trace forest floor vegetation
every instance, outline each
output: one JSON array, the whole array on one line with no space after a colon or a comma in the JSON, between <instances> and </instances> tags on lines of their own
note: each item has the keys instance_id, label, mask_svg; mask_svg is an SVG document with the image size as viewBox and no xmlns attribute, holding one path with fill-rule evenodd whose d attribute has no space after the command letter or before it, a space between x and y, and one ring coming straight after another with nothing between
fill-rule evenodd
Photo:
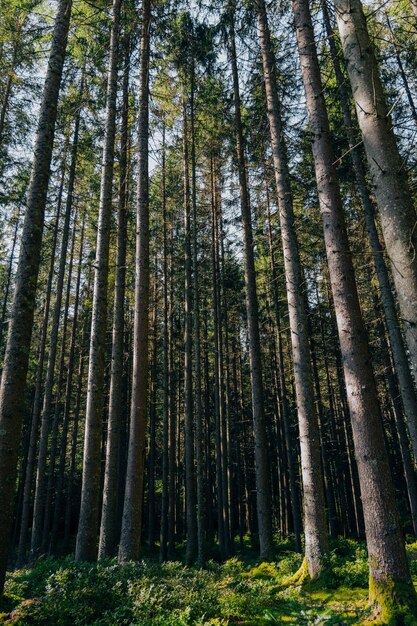
<instances>
[{"instance_id":1,"label":"forest floor vegetation","mask_svg":"<svg viewBox=\"0 0 417 626\"><path fill-rule=\"evenodd\" d=\"M281 624L318 625L371 624L371 612L368 606L368 570L365 544L353 540L339 539L333 543L327 559L325 574L320 581L296 586L287 583L302 563L302 556L290 551L288 544L281 544L274 563L258 563L250 550L245 550L221 564L213 560L208 561L205 570L186 566L180 561L170 561L161 565L145 554L143 561L120 566L115 559L95 564L77 564L69 557L60 559L44 558L32 566L11 572L8 577L4 597L0 605L0 624L22 626L228 626L249 626ZM414 583L417 584L417 542L407 546Z\"/></svg>"}]
</instances>

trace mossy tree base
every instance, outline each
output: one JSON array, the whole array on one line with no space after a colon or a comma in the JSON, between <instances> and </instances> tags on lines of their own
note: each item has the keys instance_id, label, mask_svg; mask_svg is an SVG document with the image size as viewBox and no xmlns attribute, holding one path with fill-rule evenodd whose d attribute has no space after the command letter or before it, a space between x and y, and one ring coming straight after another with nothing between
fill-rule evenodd
<instances>
[{"instance_id":1,"label":"mossy tree base","mask_svg":"<svg viewBox=\"0 0 417 626\"><path fill-rule=\"evenodd\" d=\"M302 563L300 567L294 575L290 577L283 581L283 585L289 585L298 586L303 585L311 581L308 564L307 558L304 558Z\"/></svg>"},{"instance_id":2,"label":"mossy tree base","mask_svg":"<svg viewBox=\"0 0 417 626\"><path fill-rule=\"evenodd\" d=\"M375 626L417 626L417 594L411 581L408 583L402 583L389 580L383 582L377 581L370 575L369 584L369 600L373 610L373 615L374 619L370 622Z\"/></svg>"}]
</instances>

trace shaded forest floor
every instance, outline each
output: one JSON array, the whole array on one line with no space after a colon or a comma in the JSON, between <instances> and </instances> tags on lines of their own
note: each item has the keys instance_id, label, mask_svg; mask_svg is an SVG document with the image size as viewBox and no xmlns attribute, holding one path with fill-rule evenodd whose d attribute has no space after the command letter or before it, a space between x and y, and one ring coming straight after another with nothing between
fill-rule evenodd
<instances>
[{"instance_id":1,"label":"shaded forest floor","mask_svg":"<svg viewBox=\"0 0 417 626\"><path fill-rule=\"evenodd\" d=\"M365 624L370 619L367 604L367 585L368 573L365 545L354 541L341 539L333 543L328 559L328 571L320 583L311 583L302 588L286 585L287 578L296 571L302 558L289 550L288 544L281 544L278 549L276 562L259 564L249 549L222 564L210 560L204 570L185 566L179 561L160 564L145 555L143 562L121 566L112 560L97 565L75 564L71 558L59 559L42 559L31 568L15 571L8 576L5 595L0 607L0 624L60 626L238 626L282 624L316 625L323 624ZM414 581L417 585L417 542L408 544L408 549Z\"/></svg>"}]
</instances>

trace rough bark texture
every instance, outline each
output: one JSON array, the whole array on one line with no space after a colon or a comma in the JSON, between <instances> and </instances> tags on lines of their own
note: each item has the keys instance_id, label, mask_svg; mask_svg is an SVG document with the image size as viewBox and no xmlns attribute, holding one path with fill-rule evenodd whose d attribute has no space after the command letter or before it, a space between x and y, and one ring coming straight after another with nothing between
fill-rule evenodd
<instances>
[{"instance_id":1,"label":"rough bark texture","mask_svg":"<svg viewBox=\"0 0 417 626\"><path fill-rule=\"evenodd\" d=\"M243 233L245 268L246 304L248 325L252 403L255 445L255 463L258 527L260 546L260 559L267 561L273 558L272 516L271 505L271 489L266 427L263 406L263 389L261 352L259 331L258 304L254 256L254 248L244 147L237 62L234 29L234 12L233 1L229 7L230 34L229 42L233 81L235 116L236 150L237 154Z\"/></svg>"},{"instance_id":2,"label":"rough bark texture","mask_svg":"<svg viewBox=\"0 0 417 626\"><path fill-rule=\"evenodd\" d=\"M257 0L258 19L270 133L278 201L284 262L293 359L300 441L303 490L305 553L311 579L318 578L323 567L322 558L328 547L328 542L322 469L320 459L320 443L318 419L314 401L314 393L306 311L304 302L303 277L300 260L296 233L286 146L282 126L278 88L265 6L263 1Z\"/></svg>"},{"instance_id":3,"label":"rough bark texture","mask_svg":"<svg viewBox=\"0 0 417 626\"><path fill-rule=\"evenodd\" d=\"M52 284L54 275L56 247L57 243L58 229L61 212L63 189L65 178L65 165L67 150L65 146L63 169L58 198L58 204L51 249L51 257L46 292L40 343L36 375L35 389L33 405L29 445L25 473L25 479L23 491L23 498L17 561L17 566L21 567L25 559L28 529L30 520L31 508L32 487L38 439L38 430L42 404L42 388L46 347L51 299Z\"/></svg>"},{"instance_id":4,"label":"rough bark texture","mask_svg":"<svg viewBox=\"0 0 417 626\"><path fill-rule=\"evenodd\" d=\"M107 321L107 302L109 259L109 246L112 200L114 153L118 56L118 46L121 0L114 0L110 45L109 65L102 166L98 227L95 266L91 334L87 391L81 503L75 555L77 561L93 561L97 555L97 535L99 514L101 425L103 402L105 344Z\"/></svg>"},{"instance_id":5,"label":"rough bark texture","mask_svg":"<svg viewBox=\"0 0 417 626\"><path fill-rule=\"evenodd\" d=\"M324 237L344 372L349 410L351 415L355 454L358 467L369 557L371 586L370 591L371 600L382 605L377 591L388 585L392 588L392 599L394 603L395 590L401 591L401 603L406 597L410 605L414 600L414 591L409 572L402 533L397 514L393 487L385 444L375 382L373 374L366 332L360 308L337 176L334 166L334 157L308 0L292 0L292 4L305 92L320 206L324 229Z\"/></svg>"},{"instance_id":6,"label":"rough bark texture","mask_svg":"<svg viewBox=\"0 0 417 626\"><path fill-rule=\"evenodd\" d=\"M188 112L185 98L183 98L183 173L184 195L184 233L185 237L184 250L184 269L185 281L184 292L185 296L184 307L184 445L185 461L186 517L187 534L186 555L186 560L189 564L194 560L197 553L197 532L196 499L194 428L192 365L192 265L191 242L191 202L189 168L190 170L188 143Z\"/></svg>"},{"instance_id":7,"label":"rough bark texture","mask_svg":"<svg viewBox=\"0 0 417 626\"><path fill-rule=\"evenodd\" d=\"M2 530L0 538L0 595L3 589L9 549L9 536L11 527L19 443L24 405L25 390L34 313L36 290L40 261L46 199L49 179L58 100L67 42L71 10L71 0L60 0L57 10L36 136L34 159L28 193L19 260L16 276L16 283L3 370L0 393L0 498L2 505L0 509L0 526Z\"/></svg>"},{"instance_id":8,"label":"rough bark texture","mask_svg":"<svg viewBox=\"0 0 417 626\"><path fill-rule=\"evenodd\" d=\"M70 230L70 223L72 210L77 158L80 115L80 110L76 116L71 157L71 162L68 181L68 186L61 243L58 272L55 288L56 294L50 336L50 341L42 410L35 492L32 530L30 552L32 559L37 556L41 548L45 502L47 485L47 473L46 473L50 425L52 410L53 393L55 378L55 370L63 291Z\"/></svg>"},{"instance_id":9,"label":"rough bark texture","mask_svg":"<svg viewBox=\"0 0 417 626\"><path fill-rule=\"evenodd\" d=\"M356 106L356 110L368 161L369 171L379 211L384 240L390 262L407 343L410 354L414 377L417 373L417 216L408 185L405 168L399 153L373 48L370 39L365 18L360 0L335 0L336 16L349 77Z\"/></svg>"},{"instance_id":10,"label":"rough bark texture","mask_svg":"<svg viewBox=\"0 0 417 626\"><path fill-rule=\"evenodd\" d=\"M223 557L227 558L227 544L225 534L224 505L224 499L222 477L223 472L222 467L224 460L222 450L221 423L222 419L222 411L220 399L221 375L220 365L219 332L220 321L219 317L219 289L220 283L218 266L219 262L218 225L217 215L218 213L215 174L215 160L212 154L211 159L211 188L212 222L212 278L213 300L214 361L214 407L215 449L217 504L217 524L218 538L220 550Z\"/></svg>"},{"instance_id":11,"label":"rough bark texture","mask_svg":"<svg viewBox=\"0 0 417 626\"><path fill-rule=\"evenodd\" d=\"M114 555L117 543L117 525L118 477L120 434L123 408L123 379L125 296L126 272L127 225L128 174L127 161L127 152L129 129L128 119L129 115L129 64L130 60L129 47L129 40L126 41L125 64L123 78L123 95L121 131L119 200L117 218L117 240L113 320L111 370L109 402L109 408L105 471L103 493L102 513L99 543L99 558L105 558Z\"/></svg>"},{"instance_id":12,"label":"rough bark texture","mask_svg":"<svg viewBox=\"0 0 417 626\"><path fill-rule=\"evenodd\" d=\"M84 242L85 220L85 215L84 215L81 228L76 286L74 302L73 307L74 307L68 363L68 374L66 384L61 441L56 493L54 508L54 514L51 537L50 548L50 553L54 554L56 550L56 545L58 537L59 525L61 510L61 504L64 486L66 457L68 434L70 419L70 414L72 395L75 354L77 338L81 280L82 260Z\"/></svg>"},{"instance_id":13,"label":"rough bark texture","mask_svg":"<svg viewBox=\"0 0 417 626\"><path fill-rule=\"evenodd\" d=\"M170 388L169 337L169 305L168 262L168 222L166 200L166 155L165 132L165 124L163 121L162 136L162 207L163 229L163 432L162 455L162 487L161 510L160 547L160 562L166 561L167 555L169 502L169 414L171 387Z\"/></svg>"},{"instance_id":14,"label":"rough bark texture","mask_svg":"<svg viewBox=\"0 0 417 626\"><path fill-rule=\"evenodd\" d=\"M72 275L74 256L77 220L77 211L74 217L74 222L72 240L68 269L68 273L66 291L63 313L60 356L59 360L58 373L56 385L54 417L52 423L52 427L49 448L49 462L46 485L41 548L41 553L46 554L48 550L49 536L52 507L52 498L55 486L55 466L58 449L58 431L62 408L62 402L61 398L64 379L65 360L67 347L66 342L68 327L68 316L70 301L72 282Z\"/></svg>"},{"instance_id":15,"label":"rough bark texture","mask_svg":"<svg viewBox=\"0 0 417 626\"><path fill-rule=\"evenodd\" d=\"M191 153L191 176L192 218L192 257L193 279L193 319L194 341L194 390L195 412L195 437L197 504L197 551L199 566L203 565L205 560L204 547L205 518L204 497L203 435L202 420L202 408L201 359L200 326L200 299L198 247L197 199L195 137L194 88L194 68L193 66L191 80L190 109Z\"/></svg>"},{"instance_id":16,"label":"rough bark texture","mask_svg":"<svg viewBox=\"0 0 417 626\"><path fill-rule=\"evenodd\" d=\"M149 106L149 34L151 18L151 0L143 0L140 62L139 75L139 118L138 139L139 143L138 166L136 261L135 300L132 387L129 444L125 494L120 546L118 556L120 562L138 559L140 550L142 519L142 507L148 395L148 351L149 269L149 195L148 162Z\"/></svg>"},{"instance_id":17,"label":"rough bark texture","mask_svg":"<svg viewBox=\"0 0 417 626\"><path fill-rule=\"evenodd\" d=\"M365 221L372 249L376 271L380 288L383 307L398 380L400 388L402 402L412 445L415 462L417 462L417 398L404 344L391 285L374 217L374 207L369 194L367 186L365 172L358 146L358 141L355 131L356 125L352 117L349 100L349 95L344 79L337 52L326 0L322 0L322 6L324 21L329 43L330 51L340 98L347 137L349 142L350 152L358 190L365 217Z\"/></svg>"}]
</instances>

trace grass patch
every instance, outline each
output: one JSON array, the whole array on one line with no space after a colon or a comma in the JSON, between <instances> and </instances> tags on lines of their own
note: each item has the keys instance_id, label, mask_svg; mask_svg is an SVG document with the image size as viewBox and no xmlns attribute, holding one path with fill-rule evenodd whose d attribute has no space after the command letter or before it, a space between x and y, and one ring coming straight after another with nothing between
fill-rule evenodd
<instances>
[{"instance_id":1,"label":"grass patch","mask_svg":"<svg viewBox=\"0 0 417 626\"><path fill-rule=\"evenodd\" d=\"M142 562L121 566L112 560L98 564L76 564L71 558L41 560L32 567L9 573L6 584L6 592L0 607L0 624L22 626L172 626L249 626L281 624L315 625L324 624L364 624L369 616L367 583L368 575L366 551L362 543L341 539L332 545L327 558L327 569L323 579L301 586L285 586L285 580L298 569L302 560L300 555L290 552L287 546L277 552L277 560L272 563L256 563L251 553L244 553L221 564L210 560L204 570L186 566L180 561L159 564L147 557ZM417 575L417 543L408 547L413 574Z\"/></svg>"}]
</instances>

